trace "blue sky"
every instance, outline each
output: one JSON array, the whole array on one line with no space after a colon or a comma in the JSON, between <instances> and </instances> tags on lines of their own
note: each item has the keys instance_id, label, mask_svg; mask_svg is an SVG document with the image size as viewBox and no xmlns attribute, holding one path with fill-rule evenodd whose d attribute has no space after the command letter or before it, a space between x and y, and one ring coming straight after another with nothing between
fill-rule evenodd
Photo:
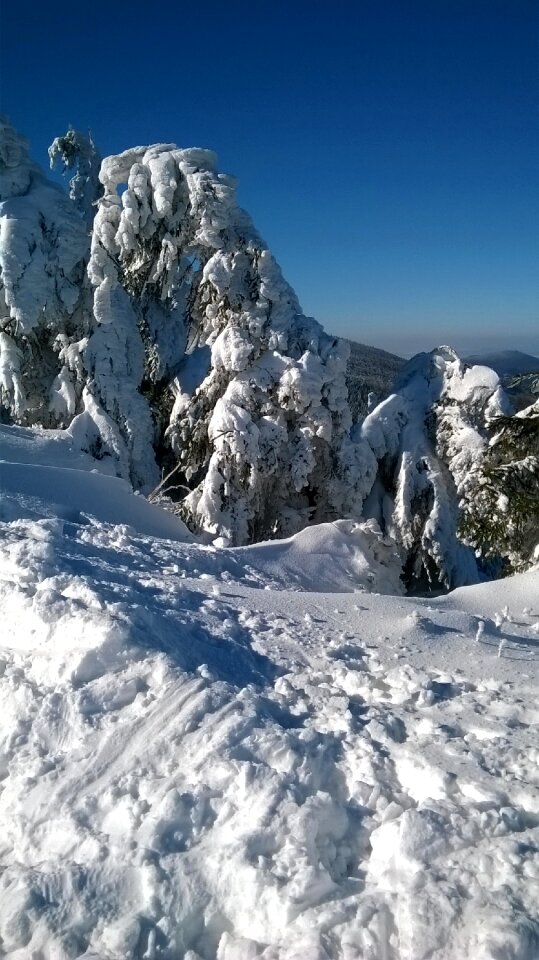
<instances>
[{"instance_id":1,"label":"blue sky","mask_svg":"<svg viewBox=\"0 0 539 960\"><path fill-rule=\"evenodd\" d=\"M406 354L447 341L460 349L517 348L539 353L539 121L539 6L530 0L361 0L332 3L282 2L128 3L57 6L4 0L2 18L2 109L31 141L34 158L45 164L47 144L70 125L91 130L102 153L118 152L132 145L161 141L213 147L219 155L221 168L239 177L239 197L280 262L303 307L331 331Z\"/></svg>"}]
</instances>

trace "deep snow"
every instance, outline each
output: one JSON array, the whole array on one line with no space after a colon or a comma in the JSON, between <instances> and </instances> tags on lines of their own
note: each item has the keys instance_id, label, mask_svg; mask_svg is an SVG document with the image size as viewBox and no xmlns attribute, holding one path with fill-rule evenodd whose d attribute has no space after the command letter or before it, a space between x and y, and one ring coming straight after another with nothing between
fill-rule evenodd
<instances>
[{"instance_id":1,"label":"deep snow","mask_svg":"<svg viewBox=\"0 0 539 960\"><path fill-rule=\"evenodd\" d=\"M0 639L0 955L13 960L160 958L195 960L533 960L539 957L539 769L537 684L539 644L539 571L426 600L399 596L398 565L373 524L336 523L308 529L288 540L231 550L196 543L177 519L132 494L60 433L2 427L0 433Z\"/></svg>"}]
</instances>

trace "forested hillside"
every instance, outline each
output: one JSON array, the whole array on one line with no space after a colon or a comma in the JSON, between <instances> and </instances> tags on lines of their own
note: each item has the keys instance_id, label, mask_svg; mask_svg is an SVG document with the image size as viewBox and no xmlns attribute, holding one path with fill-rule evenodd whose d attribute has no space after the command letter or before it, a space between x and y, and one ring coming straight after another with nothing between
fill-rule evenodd
<instances>
[{"instance_id":1,"label":"forested hillside","mask_svg":"<svg viewBox=\"0 0 539 960\"><path fill-rule=\"evenodd\" d=\"M371 407L385 398L390 393L398 373L407 361L393 354L375 347L349 340L350 350L346 376L350 407L354 422L360 420L367 414L369 407L369 395L371 399Z\"/></svg>"}]
</instances>

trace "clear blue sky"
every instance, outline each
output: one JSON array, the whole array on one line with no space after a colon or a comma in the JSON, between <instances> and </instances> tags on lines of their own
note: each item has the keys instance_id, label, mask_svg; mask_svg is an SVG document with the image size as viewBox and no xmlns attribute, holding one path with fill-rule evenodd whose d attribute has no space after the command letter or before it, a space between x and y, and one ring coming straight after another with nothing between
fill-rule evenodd
<instances>
[{"instance_id":1,"label":"clear blue sky","mask_svg":"<svg viewBox=\"0 0 539 960\"><path fill-rule=\"evenodd\" d=\"M222 168L238 176L240 200L277 256L305 311L317 317L329 330L406 354L447 341L462 349L513 347L539 353L539 79L539 5L533 0L361 0L331 3L275 0L161 4L148 2L51 5L4 0L2 19L2 108L31 141L34 158L46 164L46 146L70 124L91 130L102 153L117 152L136 144L164 141L215 148Z\"/></svg>"}]
</instances>

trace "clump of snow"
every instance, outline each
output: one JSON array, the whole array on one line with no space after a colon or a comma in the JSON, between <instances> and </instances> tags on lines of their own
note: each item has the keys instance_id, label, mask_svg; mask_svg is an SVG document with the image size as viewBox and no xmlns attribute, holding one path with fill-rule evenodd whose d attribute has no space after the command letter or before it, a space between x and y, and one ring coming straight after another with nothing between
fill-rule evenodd
<instances>
[{"instance_id":1,"label":"clump of snow","mask_svg":"<svg viewBox=\"0 0 539 960\"><path fill-rule=\"evenodd\" d=\"M270 580L292 589L297 583L298 589L340 593L366 590L383 594L403 594L404 587L400 577L401 559L393 543L384 537L375 521L360 522L342 520L327 524L321 524L310 527L290 538L263 543L235 551L234 556L246 556L260 574L267 575Z\"/></svg>"}]
</instances>

